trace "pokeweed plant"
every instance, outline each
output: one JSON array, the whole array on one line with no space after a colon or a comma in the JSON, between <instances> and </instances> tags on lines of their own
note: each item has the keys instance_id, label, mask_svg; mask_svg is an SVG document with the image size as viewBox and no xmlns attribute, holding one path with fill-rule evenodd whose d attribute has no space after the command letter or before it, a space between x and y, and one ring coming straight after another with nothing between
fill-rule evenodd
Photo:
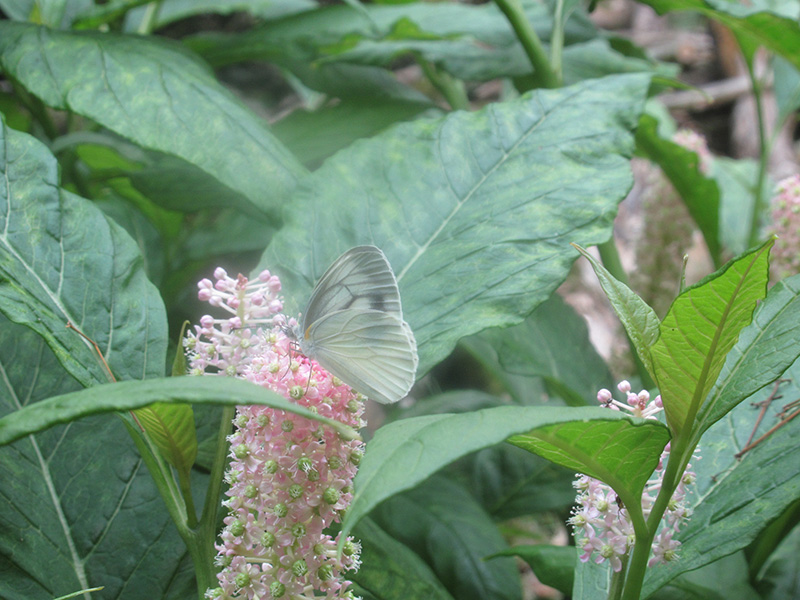
<instances>
[{"instance_id":1,"label":"pokeweed plant","mask_svg":"<svg viewBox=\"0 0 800 600\"><path fill-rule=\"evenodd\" d=\"M672 142L645 108L658 83L677 71L596 30L579 3L505 0L492 4L429 3L320 5L310 2L0 1L0 314L0 597L12 600L66 598L468 598L514 600L523 597L519 568L510 555L523 556L541 580L577 598L636 598L704 587L689 571L712 572L740 559L735 586L777 587L787 577L799 492L795 413L765 401L799 396L798 275L767 288L770 242L760 243L767 190L765 149L758 164L718 159L710 172L700 168L697 154ZM419 345L419 384L409 401L387 411L388 423L362 436L366 401L336 378L296 355L273 318L293 319L327 265L346 249L364 243L381 247L395 271L406 317ZM685 204L719 270L679 294L662 320L625 284L611 239L617 206L631 188L630 158L635 152L659 165ZM589 341L584 321L555 293L578 256L571 243L589 258L637 356L641 393L621 383L633 416L614 409L611 371ZM657 11L695 10L734 29L749 61L762 44L796 77L798 24L767 7L657 1ZM266 60L303 108L269 125L219 81L213 67L244 95L253 91L232 66ZM580 532L575 547L508 545L510 522L551 523L553 514ZM470 110L470 85L502 77L515 89L479 110ZM188 17L244 11L246 27L236 31L199 31ZM417 65L431 95L400 82L391 71L399 56ZM755 437L753 402L764 406ZM575 471L582 508L573 510ZM582 248L598 245L603 265ZM463 374L479 372L487 381L470 383ZM798 107L784 101L783 118ZM212 304L211 315L191 298Z\"/></svg>"}]
</instances>

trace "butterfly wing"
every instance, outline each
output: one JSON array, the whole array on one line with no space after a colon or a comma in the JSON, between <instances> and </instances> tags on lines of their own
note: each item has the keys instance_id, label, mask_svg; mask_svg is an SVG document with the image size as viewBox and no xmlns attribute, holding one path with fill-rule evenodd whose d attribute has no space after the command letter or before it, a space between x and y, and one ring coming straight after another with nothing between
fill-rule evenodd
<instances>
[{"instance_id":1,"label":"butterfly wing","mask_svg":"<svg viewBox=\"0 0 800 600\"><path fill-rule=\"evenodd\" d=\"M349 309L374 310L393 314L402 321L402 312L397 282L388 261L382 251L374 246L357 246L342 254L328 269L319 280L309 300L301 322L303 331L325 316L337 311Z\"/></svg>"},{"instance_id":2,"label":"butterfly wing","mask_svg":"<svg viewBox=\"0 0 800 600\"><path fill-rule=\"evenodd\" d=\"M394 314L376 310L362 309L345 309L325 315L310 326L301 342L301 351L357 391L376 401L383 403L395 402L406 396L414 383L418 360L416 342L409 326Z\"/></svg>"}]
</instances>

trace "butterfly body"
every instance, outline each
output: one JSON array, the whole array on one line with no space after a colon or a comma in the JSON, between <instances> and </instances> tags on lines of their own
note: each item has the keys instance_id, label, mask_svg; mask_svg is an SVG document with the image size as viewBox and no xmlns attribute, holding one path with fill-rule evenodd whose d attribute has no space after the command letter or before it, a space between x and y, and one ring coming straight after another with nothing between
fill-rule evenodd
<instances>
[{"instance_id":1,"label":"butterfly body","mask_svg":"<svg viewBox=\"0 0 800 600\"><path fill-rule=\"evenodd\" d=\"M347 251L334 262L318 281L298 324L290 333L304 355L317 361L320 365L359 392L381 403L394 403L407 395L414 382L418 359L416 344L412 331L403 319L399 291L395 277L383 252L375 246L358 246Z\"/></svg>"}]
</instances>

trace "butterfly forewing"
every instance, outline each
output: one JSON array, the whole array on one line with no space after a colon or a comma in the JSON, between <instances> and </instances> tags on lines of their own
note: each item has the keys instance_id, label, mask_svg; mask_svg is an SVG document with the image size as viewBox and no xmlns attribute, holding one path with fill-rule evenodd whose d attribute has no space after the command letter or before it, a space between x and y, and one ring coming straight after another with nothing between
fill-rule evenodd
<instances>
[{"instance_id":1,"label":"butterfly forewing","mask_svg":"<svg viewBox=\"0 0 800 600\"><path fill-rule=\"evenodd\" d=\"M321 277L314 290L302 317L302 327L304 331L322 317L336 311L349 309L374 310L392 314L402 320L402 313L399 292L396 280L387 259L381 250L373 246L357 246L347 251L336 260Z\"/></svg>"},{"instance_id":2,"label":"butterfly forewing","mask_svg":"<svg viewBox=\"0 0 800 600\"><path fill-rule=\"evenodd\" d=\"M372 310L346 309L325 315L310 326L307 339L301 341L301 349L307 356L312 356L326 369L333 373L357 391L376 401L383 403L395 402L407 395L414 382L418 359L415 340L408 325L393 314Z\"/></svg>"}]
</instances>

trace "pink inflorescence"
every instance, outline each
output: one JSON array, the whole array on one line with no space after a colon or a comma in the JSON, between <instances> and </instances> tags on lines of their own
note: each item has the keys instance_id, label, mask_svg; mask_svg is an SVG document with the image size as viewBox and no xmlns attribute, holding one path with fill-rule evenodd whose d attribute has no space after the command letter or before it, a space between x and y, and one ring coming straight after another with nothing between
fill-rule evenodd
<instances>
[{"instance_id":1,"label":"pink inflorescence","mask_svg":"<svg viewBox=\"0 0 800 600\"><path fill-rule=\"evenodd\" d=\"M219 587L206 591L207 598L232 599L290 598L353 598L342 572L359 568L359 544L347 538L341 560L337 560L337 540L324 531L338 520L352 498L352 481L363 453L363 442L342 440L336 432L314 420L291 413L262 406L240 406L234 419L235 431L229 438L231 462L226 478L229 485L225 523L217 549ZM200 298L231 313L227 319L201 318L201 323L185 340L192 375L232 375L257 383L327 418L337 420L356 429L363 427L363 398L316 363L294 352L283 327L293 324L281 314L280 281L265 270L255 283L240 275L233 280L222 269L216 269L216 285L205 279L198 284Z\"/></svg>"},{"instance_id":2,"label":"pink inflorescence","mask_svg":"<svg viewBox=\"0 0 800 600\"><path fill-rule=\"evenodd\" d=\"M627 512L612 488L600 481L579 473L573 485L578 490L577 503L569 522L573 527L577 542L584 552L580 559L585 563L593 557L596 564L609 560L613 570L619 572L622 568L623 560L635 542L634 531ZM654 541L649 566L675 560L680 543L672 538L690 515L690 511L685 504L687 488L697 478L688 465L663 517L662 526ZM618 386L619 391L626 395L625 403L614 399L611 391L602 388L596 397L602 406L615 410L623 410L640 417L652 419L663 409L660 396L651 399L649 393L645 390L633 394L629 381L622 381ZM650 514L661 486L670 447L668 443L653 475L645 487L641 502L645 520Z\"/></svg>"},{"instance_id":3,"label":"pink inflorescence","mask_svg":"<svg viewBox=\"0 0 800 600\"><path fill-rule=\"evenodd\" d=\"M776 194L772 201L772 218L771 231L779 237L772 250L771 261L773 279L779 280L800 272L800 175L794 175L779 182L776 189Z\"/></svg>"}]
</instances>

